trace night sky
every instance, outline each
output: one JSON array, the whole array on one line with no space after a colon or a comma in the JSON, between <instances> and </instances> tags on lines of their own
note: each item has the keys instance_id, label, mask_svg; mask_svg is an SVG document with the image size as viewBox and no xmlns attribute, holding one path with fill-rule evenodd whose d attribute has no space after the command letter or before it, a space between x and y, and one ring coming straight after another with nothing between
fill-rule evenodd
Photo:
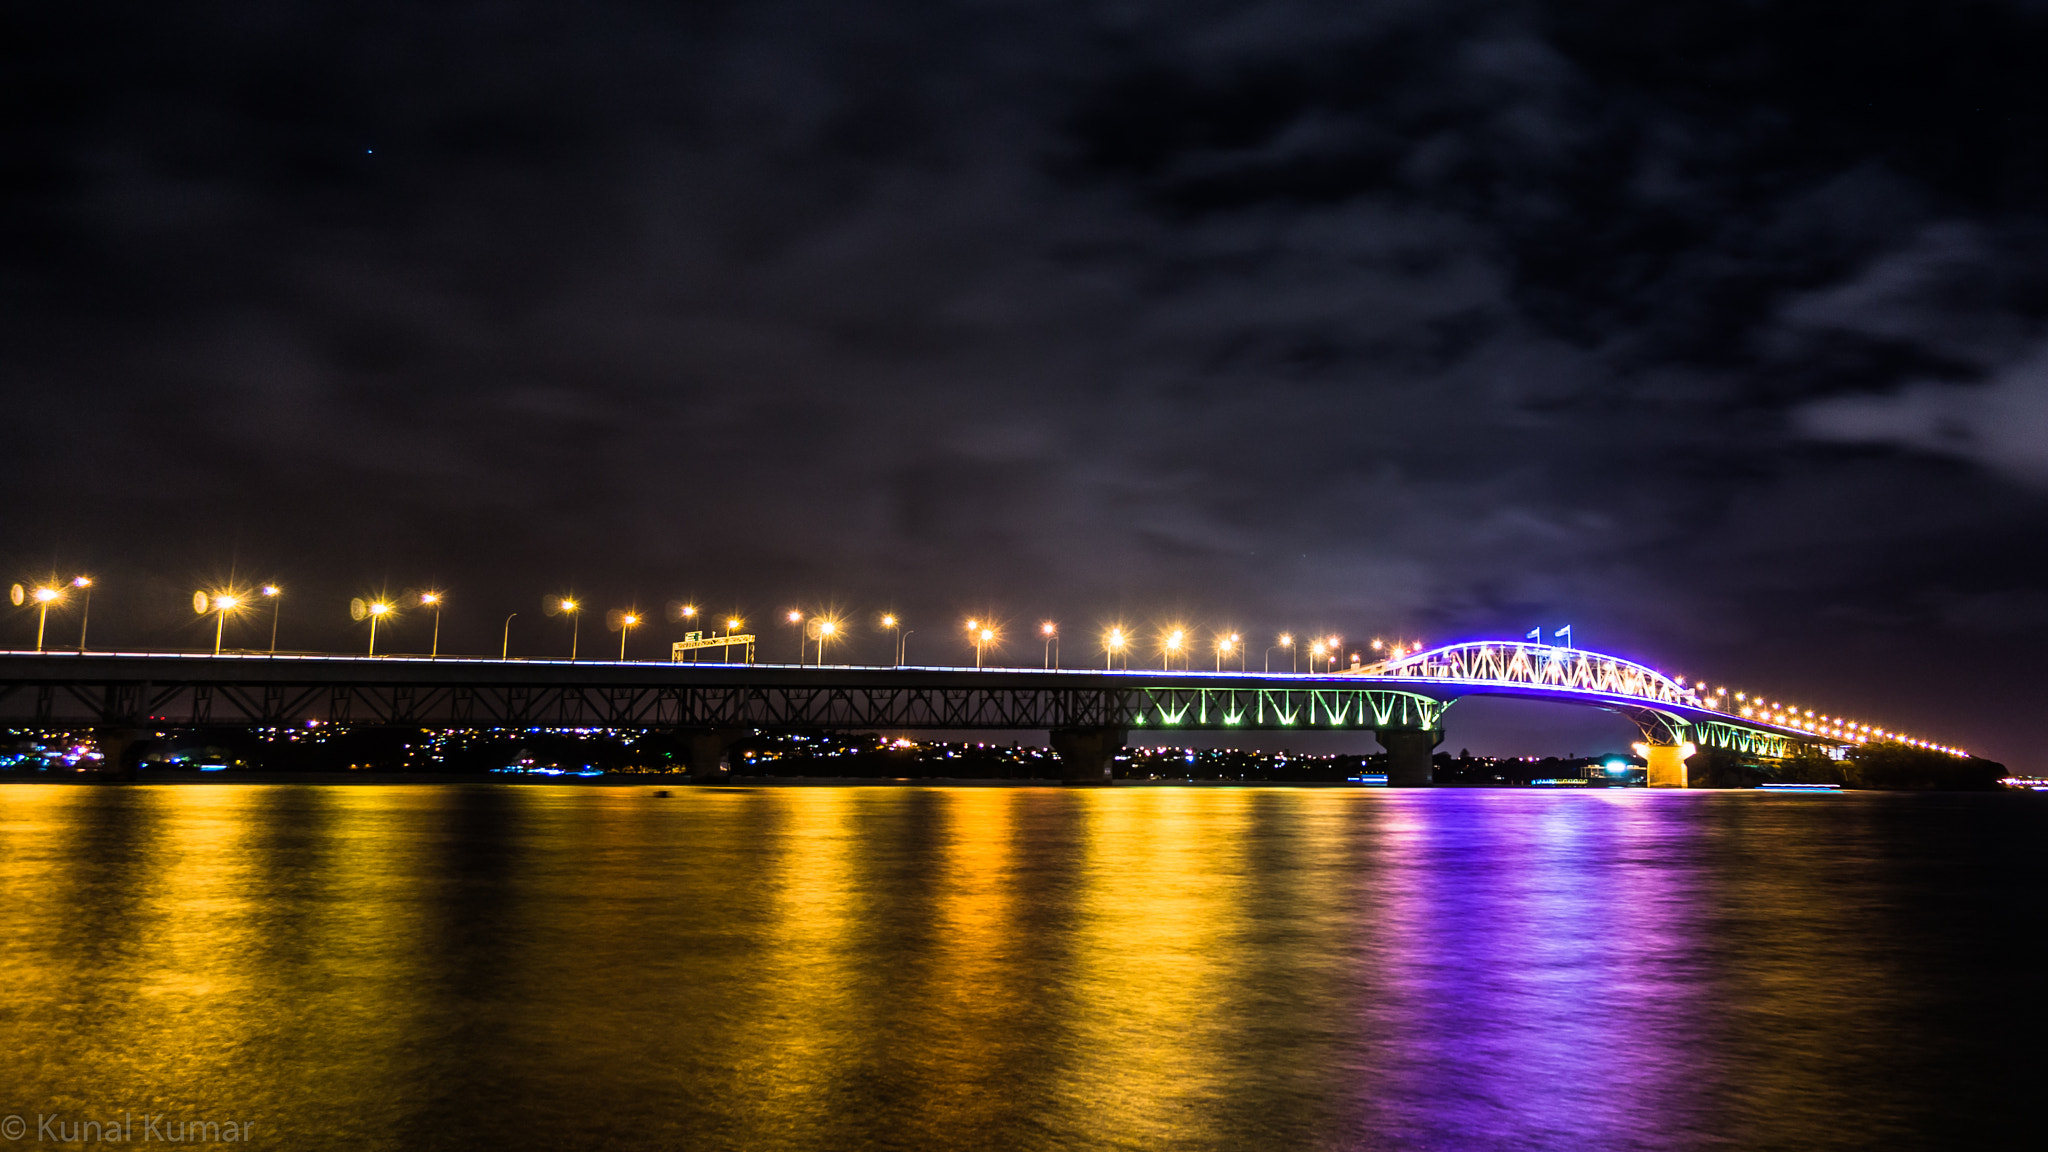
<instances>
[{"instance_id":1,"label":"night sky","mask_svg":"<svg viewBox=\"0 0 2048 1152\"><path fill-rule=\"evenodd\" d=\"M2038 3L1112 3L376 4L17 5L0 48L9 118L0 187L0 372L9 416L0 553L13 579L95 574L94 646L210 644L188 603L194 588L230 577L283 583L285 647L360 647L349 596L437 585L451 595L443 649L493 653L512 610L514 654L566 653L567 627L540 614L542 595L573 590L595 609L684 598L748 613L778 659L794 655L781 610L836 605L857 625L892 607L910 619L913 661L971 661L958 621L990 612L1009 623L1008 662L1037 664L1036 621L1060 618L1074 664L1104 621L1451 641L1571 624L1581 645L1909 730L2036 769L2048 624L2048 7ZM417 616L379 647L426 648ZM33 618L15 614L5 643L31 643ZM648 657L679 629L661 623L639 642ZM882 657L871 631L844 658Z\"/></svg>"}]
</instances>

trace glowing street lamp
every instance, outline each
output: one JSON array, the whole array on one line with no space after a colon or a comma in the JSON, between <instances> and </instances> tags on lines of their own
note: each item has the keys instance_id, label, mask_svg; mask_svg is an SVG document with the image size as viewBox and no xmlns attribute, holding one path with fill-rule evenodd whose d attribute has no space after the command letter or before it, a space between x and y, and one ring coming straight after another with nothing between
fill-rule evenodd
<instances>
[{"instance_id":1,"label":"glowing street lamp","mask_svg":"<svg viewBox=\"0 0 2048 1152\"><path fill-rule=\"evenodd\" d=\"M1112 627L1105 634L1104 640L1105 662L1105 670L1110 670L1113 659L1124 652L1128 643L1128 637L1121 627Z\"/></svg>"},{"instance_id":2,"label":"glowing street lamp","mask_svg":"<svg viewBox=\"0 0 2048 1152\"><path fill-rule=\"evenodd\" d=\"M620 634L619 662L626 662L626 652L627 640L632 629L642 623L642 618L635 612L614 609L608 614L607 623L610 628Z\"/></svg>"},{"instance_id":3,"label":"glowing street lamp","mask_svg":"<svg viewBox=\"0 0 2048 1152\"><path fill-rule=\"evenodd\" d=\"M977 670L983 668L984 649L996 640L997 634L993 628L985 624L969 621L970 638L975 648Z\"/></svg>"},{"instance_id":4,"label":"glowing street lamp","mask_svg":"<svg viewBox=\"0 0 2048 1152\"><path fill-rule=\"evenodd\" d=\"M440 621L441 610L444 599L442 594L435 592L421 592L420 597L420 602L423 607L430 607L434 609L435 616L430 655L430 659L438 659L438 633Z\"/></svg>"},{"instance_id":5,"label":"glowing street lamp","mask_svg":"<svg viewBox=\"0 0 2048 1152\"><path fill-rule=\"evenodd\" d=\"M209 593L204 590L193 593L192 605L196 614L202 616L210 612L216 614L216 638L214 655L220 655L223 647L224 623L226 615L245 606L243 597L230 591Z\"/></svg>"},{"instance_id":6,"label":"glowing street lamp","mask_svg":"<svg viewBox=\"0 0 2048 1152\"><path fill-rule=\"evenodd\" d=\"M1316 672L1317 666L1326 650L1326 643L1320 639L1313 642L1310 647L1311 663L1311 675Z\"/></svg>"},{"instance_id":7,"label":"glowing street lamp","mask_svg":"<svg viewBox=\"0 0 2048 1152\"><path fill-rule=\"evenodd\" d=\"M893 614L884 614L880 621L882 628L895 633L892 643L893 665L897 667L901 666L903 662L903 650L904 638L907 634L902 631L900 619Z\"/></svg>"},{"instance_id":8,"label":"glowing street lamp","mask_svg":"<svg viewBox=\"0 0 2048 1152\"><path fill-rule=\"evenodd\" d=\"M563 598L558 602L556 609L558 613L570 616L572 620L572 646L570 661L576 662L580 637L580 605L571 598Z\"/></svg>"},{"instance_id":9,"label":"glowing street lamp","mask_svg":"<svg viewBox=\"0 0 2048 1152\"><path fill-rule=\"evenodd\" d=\"M1265 671L1270 674L1270 654L1277 648L1284 648L1290 651L1290 672L1298 672L1298 664L1294 636L1284 633L1279 635L1277 644L1269 647L1266 651Z\"/></svg>"},{"instance_id":10,"label":"glowing street lamp","mask_svg":"<svg viewBox=\"0 0 2048 1152\"><path fill-rule=\"evenodd\" d=\"M72 588L80 589L83 594L79 651L82 655L86 649L87 626L89 622L89 613L91 590L93 582L89 576L79 575L70 582Z\"/></svg>"},{"instance_id":11,"label":"glowing street lamp","mask_svg":"<svg viewBox=\"0 0 2048 1152\"><path fill-rule=\"evenodd\" d=\"M800 611L790 610L786 615L787 622L796 630L799 641L799 666L804 665L806 648L804 631L801 626L805 616Z\"/></svg>"},{"instance_id":12,"label":"glowing street lamp","mask_svg":"<svg viewBox=\"0 0 2048 1152\"><path fill-rule=\"evenodd\" d=\"M273 625L269 650L270 654L274 655L277 649L277 642L279 615L281 604L281 587L274 584L265 584L259 588L260 594L271 601L273 605Z\"/></svg>"},{"instance_id":13,"label":"glowing street lamp","mask_svg":"<svg viewBox=\"0 0 2048 1152\"><path fill-rule=\"evenodd\" d=\"M839 628L836 621L823 617L816 617L813 622L814 637L817 644L818 666L822 668L825 662L825 654L826 644L837 635Z\"/></svg>"},{"instance_id":14,"label":"glowing street lamp","mask_svg":"<svg viewBox=\"0 0 2048 1152\"><path fill-rule=\"evenodd\" d=\"M1216 671L1221 672L1221 664L1226 655L1231 654L1235 649L1234 637L1218 637L1215 648L1216 664Z\"/></svg>"},{"instance_id":15,"label":"glowing street lamp","mask_svg":"<svg viewBox=\"0 0 2048 1152\"><path fill-rule=\"evenodd\" d=\"M1172 661L1175 657L1181 655L1185 644L1185 635L1182 629L1173 629L1166 637L1163 645L1165 654L1163 666L1170 670Z\"/></svg>"},{"instance_id":16,"label":"glowing street lamp","mask_svg":"<svg viewBox=\"0 0 2048 1152\"><path fill-rule=\"evenodd\" d=\"M1050 669L1056 666L1056 652L1058 636L1057 625L1051 621L1046 621L1041 624L1041 634L1045 641L1046 656L1045 661L1045 668Z\"/></svg>"},{"instance_id":17,"label":"glowing street lamp","mask_svg":"<svg viewBox=\"0 0 2048 1152\"><path fill-rule=\"evenodd\" d=\"M11 588L11 600L18 607L32 601L37 605L39 615L38 626L37 651L41 653L44 649L44 638L49 607L54 603L60 602L64 594L62 589L47 585L29 589L18 583Z\"/></svg>"}]
</instances>

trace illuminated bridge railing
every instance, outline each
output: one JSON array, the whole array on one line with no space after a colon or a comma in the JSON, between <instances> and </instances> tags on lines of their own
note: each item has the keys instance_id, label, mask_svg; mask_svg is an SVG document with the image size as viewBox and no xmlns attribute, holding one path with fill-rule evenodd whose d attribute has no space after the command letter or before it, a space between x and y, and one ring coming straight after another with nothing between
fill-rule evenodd
<instances>
[{"instance_id":1,"label":"illuminated bridge railing","mask_svg":"<svg viewBox=\"0 0 2048 1152\"><path fill-rule=\"evenodd\" d=\"M1548 688L1622 696L1670 706L1702 707L1704 702L1677 681L1640 664L1602 653L1523 642L1495 641L1454 645L1367 666L1352 675L1454 682L1524 688Z\"/></svg>"}]
</instances>

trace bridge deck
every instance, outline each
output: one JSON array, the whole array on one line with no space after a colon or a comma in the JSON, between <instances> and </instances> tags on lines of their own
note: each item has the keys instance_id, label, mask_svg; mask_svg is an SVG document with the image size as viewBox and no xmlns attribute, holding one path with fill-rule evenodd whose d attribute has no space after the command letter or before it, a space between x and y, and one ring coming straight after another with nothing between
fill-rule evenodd
<instances>
[{"instance_id":1,"label":"bridge deck","mask_svg":"<svg viewBox=\"0 0 2048 1152\"><path fill-rule=\"evenodd\" d=\"M115 653L0 653L0 724L151 727L195 725L283 727L315 722L355 725L446 727L816 728L1041 730L1071 728L1198 730L1438 730L1445 709L1465 695L1506 695L1599 707L1625 714L1664 741L1699 735L1703 744L1786 738L1713 712L1580 689L1383 676L1134 670L755 665L312 655Z\"/></svg>"}]
</instances>

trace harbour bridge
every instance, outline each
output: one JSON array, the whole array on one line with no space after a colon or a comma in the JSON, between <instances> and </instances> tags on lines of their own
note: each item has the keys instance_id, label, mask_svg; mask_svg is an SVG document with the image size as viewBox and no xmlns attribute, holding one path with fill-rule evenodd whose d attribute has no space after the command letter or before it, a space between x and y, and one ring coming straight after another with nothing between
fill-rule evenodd
<instances>
[{"instance_id":1,"label":"harbour bridge","mask_svg":"<svg viewBox=\"0 0 2048 1152\"><path fill-rule=\"evenodd\" d=\"M1468 696L1507 696L1602 709L1625 716L1641 730L1651 786L1686 786L1686 759L1701 747L1779 758L1807 746L1835 756L1862 737L1795 718L1783 721L1731 711L1727 701L1616 655L1536 643L1485 640L1446 646L1346 671L1307 674L1136 670L1058 670L513 660L276 654L0 653L0 725L91 728L107 762L129 768L157 729L203 726L285 728L314 722L355 727L494 728L574 727L664 730L683 738L693 776L716 779L733 744L762 729L1047 730L1068 783L1106 783L1114 755L1137 733L1198 731L1369 731L1386 752L1390 785L1427 786L1446 710Z\"/></svg>"}]
</instances>

